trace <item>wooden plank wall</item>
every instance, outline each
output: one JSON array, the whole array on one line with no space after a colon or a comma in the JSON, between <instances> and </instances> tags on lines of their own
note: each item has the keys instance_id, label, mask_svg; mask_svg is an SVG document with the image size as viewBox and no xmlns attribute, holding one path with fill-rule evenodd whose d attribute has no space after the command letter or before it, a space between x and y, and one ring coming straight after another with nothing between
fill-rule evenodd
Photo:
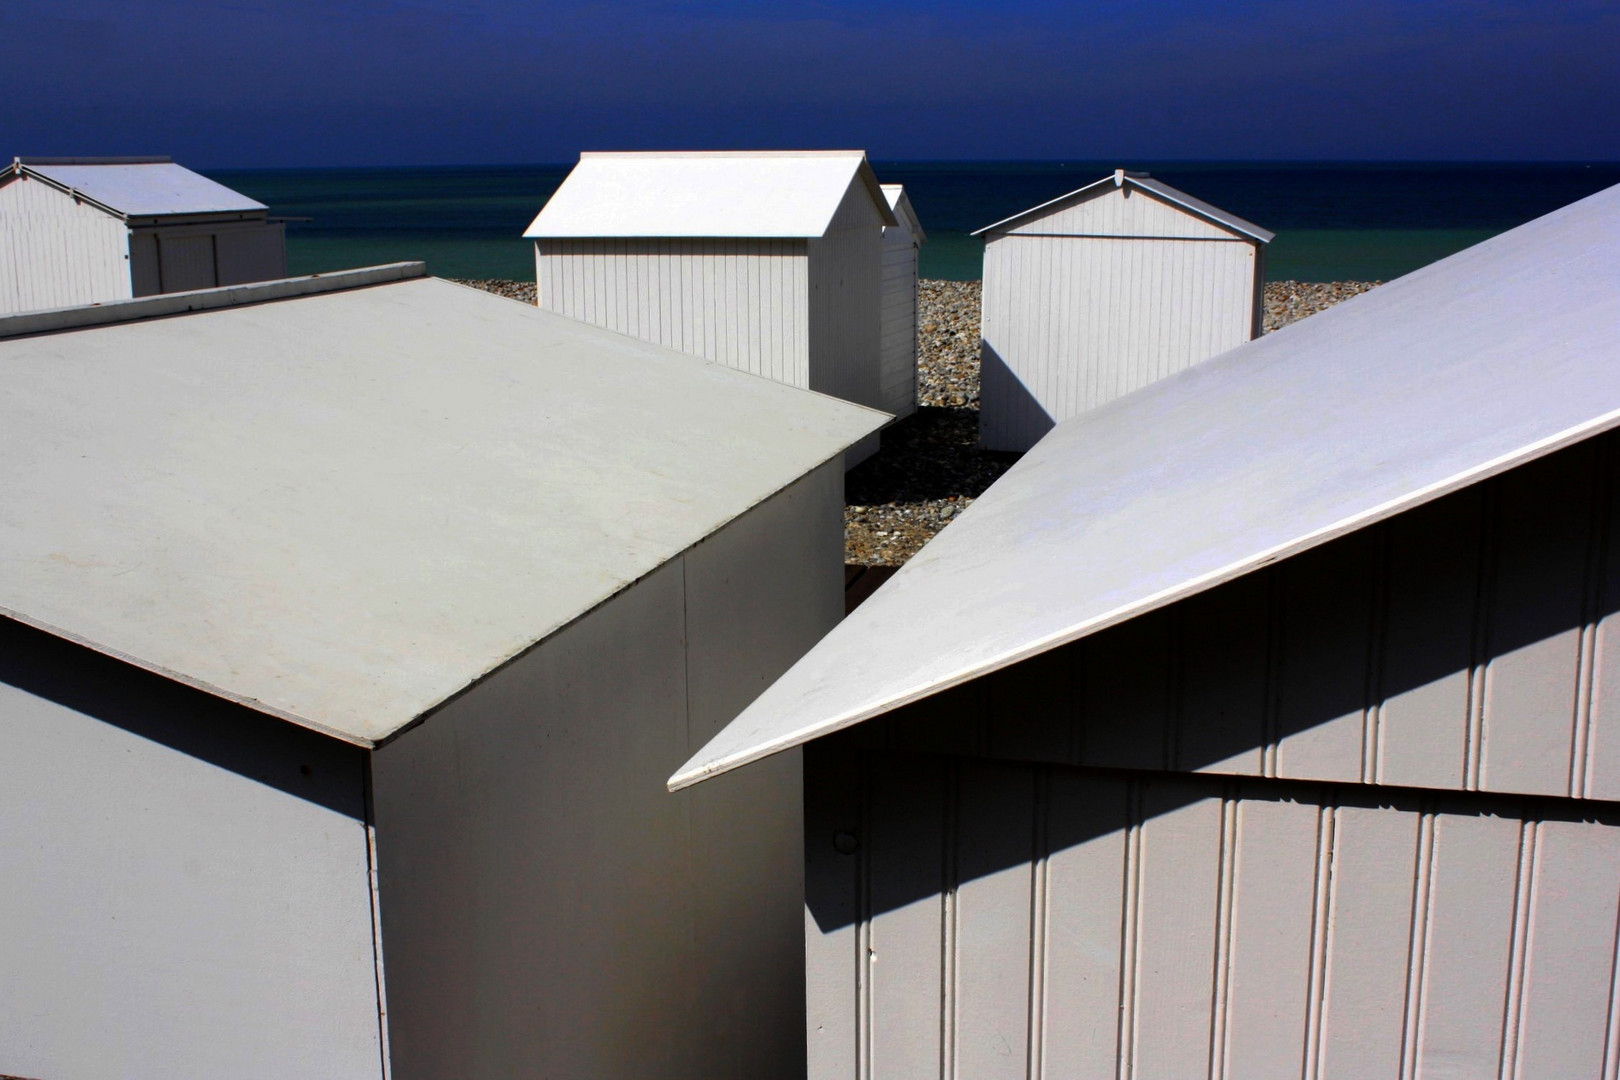
<instances>
[{"instance_id":1,"label":"wooden plank wall","mask_svg":"<svg viewBox=\"0 0 1620 1080\"><path fill-rule=\"evenodd\" d=\"M881 217L867 189L857 178L848 189L824 237L809 240L809 325L810 389L875 408L883 408L881 375L882 233Z\"/></svg>"},{"instance_id":2,"label":"wooden plank wall","mask_svg":"<svg viewBox=\"0 0 1620 1080\"><path fill-rule=\"evenodd\" d=\"M128 251L128 231L123 221L36 180L19 178L0 186L0 315L124 299L132 296Z\"/></svg>"},{"instance_id":3,"label":"wooden plank wall","mask_svg":"<svg viewBox=\"0 0 1620 1080\"><path fill-rule=\"evenodd\" d=\"M1620 908L1620 813L1567 800L1470 795L1089 769L862 750L836 736L806 749L811 1078L1224 1078L1615 1077L1616 910Z\"/></svg>"},{"instance_id":4,"label":"wooden plank wall","mask_svg":"<svg viewBox=\"0 0 1620 1080\"><path fill-rule=\"evenodd\" d=\"M579 320L800 387L810 386L809 274L805 240L546 240L536 242L538 306Z\"/></svg>"},{"instance_id":5,"label":"wooden plank wall","mask_svg":"<svg viewBox=\"0 0 1620 1080\"><path fill-rule=\"evenodd\" d=\"M1620 635L1620 438L1605 435L1155 613L916 704L858 729L874 745L1079 764L1620 800Z\"/></svg>"},{"instance_id":6,"label":"wooden plank wall","mask_svg":"<svg viewBox=\"0 0 1620 1080\"><path fill-rule=\"evenodd\" d=\"M983 276L981 441L992 450L1026 450L1053 425L1248 341L1253 336L1258 254L1254 243L1144 194L1112 189L987 241Z\"/></svg>"},{"instance_id":7,"label":"wooden plank wall","mask_svg":"<svg viewBox=\"0 0 1620 1080\"><path fill-rule=\"evenodd\" d=\"M918 287L918 247L914 236L905 224L883 229L881 408L898 416L908 415L916 409Z\"/></svg>"}]
</instances>

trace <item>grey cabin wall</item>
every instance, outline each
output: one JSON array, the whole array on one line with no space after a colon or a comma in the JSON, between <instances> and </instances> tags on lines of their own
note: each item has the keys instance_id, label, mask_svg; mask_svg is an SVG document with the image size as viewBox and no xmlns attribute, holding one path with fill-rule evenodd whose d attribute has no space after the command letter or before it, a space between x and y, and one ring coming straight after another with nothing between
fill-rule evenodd
<instances>
[{"instance_id":1,"label":"grey cabin wall","mask_svg":"<svg viewBox=\"0 0 1620 1080\"><path fill-rule=\"evenodd\" d=\"M0 1074L47 1078L289 1077L372 1078L383 1076L365 791L365 751L186 687L10 620L0 620L0 960Z\"/></svg>"},{"instance_id":2,"label":"grey cabin wall","mask_svg":"<svg viewBox=\"0 0 1620 1080\"><path fill-rule=\"evenodd\" d=\"M882 217L868 190L857 177L846 193L824 235L808 241L809 354L811 359L809 389L879 409L883 408L882 367Z\"/></svg>"},{"instance_id":3,"label":"grey cabin wall","mask_svg":"<svg viewBox=\"0 0 1620 1080\"><path fill-rule=\"evenodd\" d=\"M1620 880L1620 643L1614 639L1620 600L1620 436L1602 436L1147 616L821 740L806 747L807 969L811 1077L1292 1077L1620 1077L1620 997L1615 996Z\"/></svg>"},{"instance_id":4,"label":"grey cabin wall","mask_svg":"<svg viewBox=\"0 0 1620 1080\"><path fill-rule=\"evenodd\" d=\"M1444 794L1349 785L1105 770L870 750L838 735L806 748L807 969L811 1078L1069 1078L1358 1080L1368 1077L1614 1078L1616 912L1620 909L1620 811L1571 800Z\"/></svg>"},{"instance_id":5,"label":"grey cabin wall","mask_svg":"<svg viewBox=\"0 0 1620 1080\"><path fill-rule=\"evenodd\" d=\"M1163 769L1620 800L1620 466L1615 435L1592 440L1162 610L933 697L860 727L869 745L1109 767Z\"/></svg>"},{"instance_id":6,"label":"grey cabin wall","mask_svg":"<svg viewBox=\"0 0 1620 1080\"><path fill-rule=\"evenodd\" d=\"M676 796L665 790L665 778L842 617L842 463L828 463L570 625L376 752L374 772L392 1063L395 1080L464 1075L555 1077L742 1077L803 1075L802 777L799 754Z\"/></svg>"}]
</instances>

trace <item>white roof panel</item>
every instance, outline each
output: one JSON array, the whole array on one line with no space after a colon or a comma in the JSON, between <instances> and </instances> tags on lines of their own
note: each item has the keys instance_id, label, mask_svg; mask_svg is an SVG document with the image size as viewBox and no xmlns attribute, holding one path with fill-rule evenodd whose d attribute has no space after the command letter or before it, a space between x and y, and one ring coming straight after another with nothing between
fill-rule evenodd
<instances>
[{"instance_id":1,"label":"white roof panel","mask_svg":"<svg viewBox=\"0 0 1620 1080\"><path fill-rule=\"evenodd\" d=\"M127 217L266 211L266 206L182 166L169 162L90 164L34 164L23 158L21 168L84 195L92 201Z\"/></svg>"},{"instance_id":2,"label":"white roof panel","mask_svg":"<svg viewBox=\"0 0 1620 1080\"><path fill-rule=\"evenodd\" d=\"M1620 424L1620 187L1615 187L1060 425L673 777L675 788L844 727L1157 608Z\"/></svg>"},{"instance_id":3,"label":"white roof panel","mask_svg":"<svg viewBox=\"0 0 1620 1080\"><path fill-rule=\"evenodd\" d=\"M1115 175L1104 178L973 232L974 236L1009 230L1028 221L1058 210L1107 185L1130 186L1156 195L1162 199L1226 228L1262 243L1269 243L1275 238L1274 233L1153 178L1148 174L1116 170Z\"/></svg>"},{"instance_id":4,"label":"white roof panel","mask_svg":"<svg viewBox=\"0 0 1620 1080\"><path fill-rule=\"evenodd\" d=\"M879 427L884 415L433 278L0 340L0 612L220 695L365 746L384 738Z\"/></svg>"},{"instance_id":5,"label":"white roof panel","mask_svg":"<svg viewBox=\"0 0 1620 1080\"><path fill-rule=\"evenodd\" d=\"M824 235L852 182L864 184L888 224L894 223L863 151L797 151L793 152L753 152L585 153L524 234L530 238L813 238Z\"/></svg>"}]
</instances>

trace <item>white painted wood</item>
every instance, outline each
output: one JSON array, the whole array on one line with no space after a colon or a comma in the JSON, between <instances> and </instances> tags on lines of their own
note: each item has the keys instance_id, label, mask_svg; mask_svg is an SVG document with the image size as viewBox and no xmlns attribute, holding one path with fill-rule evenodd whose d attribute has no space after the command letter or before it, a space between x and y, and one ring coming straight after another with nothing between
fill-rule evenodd
<instances>
[{"instance_id":1,"label":"white painted wood","mask_svg":"<svg viewBox=\"0 0 1620 1080\"><path fill-rule=\"evenodd\" d=\"M547 240L536 242L540 308L805 389L810 386L809 269L805 240L750 241L728 240Z\"/></svg>"},{"instance_id":2,"label":"white painted wood","mask_svg":"<svg viewBox=\"0 0 1620 1080\"><path fill-rule=\"evenodd\" d=\"M842 615L841 470L834 460L551 637L377 752L375 775L394 1075L401 1078L471 1072L500 1075L753 1077L804 1071L804 802L799 759L720 789L670 797L661 784L669 770Z\"/></svg>"},{"instance_id":3,"label":"white painted wood","mask_svg":"<svg viewBox=\"0 0 1620 1080\"><path fill-rule=\"evenodd\" d=\"M1320 1029L1315 1044L1317 1054L1306 1059L1304 1076L1330 1080L1401 1076L1406 997L1409 981L1416 878L1422 821L1417 814L1387 806L1344 806L1333 810L1331 891L1326 932Z\"/></svg>"},{"instance_id":4,"label":"white painted wood","mask_svg":"<svg viewBox=\"0 0 1620 1080\"><path fill-rule=\"evenodd\" d=\"M1117 169L1113 175L1094 182L1074 191L975 231L975 236L1022 231L1031 223L1057 218L1076 210L1082 222L1088 213L1123 213L1165 222L1173 231L1168 235L1181 235L1187 230L1209 225L1221 227L1226 235L1246 236L1262 243L1269 243L1275 235L1235 215L1206 203L1144 173ZM1087 206L1101 196L1116 194L1127 198L1138 193L1184 212L1195 220L1189 222L1158 216L1161 212L1153 206L1139 206L1110 211L1109 205Z\"/></svg>"},{"instance_id":5,"label":"white painted wood","mask_svg":"<svg viewBox=\"0 0 1620 1080\"><path fill-rule=\"evenodd\" d=\"M1611 189L1131 396L1056 430L671 780L677 787L855 723L1128 620L1600 434L1620 420L1620 380L1611 361L1620 313L1620 266L1607 256L1620 241L1620 189ZM1445 589L1470 587L1466 573L1444 564ZM1462 744L1450 776L1467 777L1468 744ZM1467 717L1466 687L1446 715ZM1436 676L1451 680L1459 669L1448 660Z\"/></svg>"},{"instance_id":6,"label":"white painted wood","mask_svg":"<svg viewBox=\"0 0 1620 1080\"><path fill-rule=\"evenodd\" d=\"M1223 826L1227 809L1219 795L1174 779L1150 786L1143 798L1138 896L1135 917L1134 1001L1130 1005L1135 1024L1128 1035L1133 1077L1149 1080L1205 1075L1209 1073L1215 984L1217 925L1221 917L1224 863Z\"/></svg>"},{"instance_id":7,"label":"white painted wood","mask_svg":"<svg viewBox=\"0 0 1620 1080\"><path fill-rule=\"evenodd\" d=\"M918 256L920 244L926 239L901 185L883 185L883 190L898 224L883 227L882 281L881 380L880 407L897 416L908 415L916 409L918 286Z\"/></svg>"},{"instance_id":8,"label":"white painted wood","mask_svg":"<svg viewBox=\"0 0 1620 1080\"><path fill-rule=\"evenodd\" d=\"M128 253L128 233L123 221L93 205L76 200L35 178L0 175L0 315L121 299L132 295Z\"/></svg>"},{"instance_id":9,"label":"white painted wood","mask_svg":"<svg viewBox=\"0 0 1620 1080\"><path fill-rule=\"evenodd\" d=\"M538 304L548 310L782 382L879 408L886 402L882 346L882 229L897 224L862 153L586 154L525 235L535 239Z\"/></svg>"},{"instance_id":10,"label":"white painted wood","mask_svg":"<svg viewBox=\"0 0 1620 1080\"><path fill-rule=\"evenodd\" d=\"M362 751L174 685L90 652L0 620L0 926L0 1074L29 1077L289 1077L382 1077Z\"/></svg>"},{"instance_id":11,"label":"white painted wood","mask_svg":"<svg viewBox=\"0 0 1620 1080\"><path fill-rule=\"evenodd\" d=\"M847 738L812 773L812 801L825 800L849 835L884 838L860 863L831 868L848 894L849 941L874 942L878 956L847 947L837 955L848 977L811 983L811 1012L918 1038L917 1054L851 1055L812 1074L820 1078L1009 1075L1056 1077L1296 1077L1595 1076L1601 1074L1611 1007L1620 883L1620 832L1610 814L1468 794L1436 807L1407 797L1363 799L1352 790L1201 776L1129 776L1083 769L852 751ZM882 992L857 1000L854 971L889 964L906 971ZM964 859L942 869L928 840L941 835ZM938 798L942 778L959 776L961 802ZM883 936L878 929L908 919L911 933ZM943 920L945 953L931 930ZM828 930L845 925L827 908Z\"/></svg>"},{"instance_id":12,"label":"white painted wood","mask_svg":"<svg viewBox=\"0 0 1620 1080\"><path fill-rule=\"evenodd\" d=\"M818 466L882 423L882 416L432 278L0 342L0 368L10 392L0 402L0 478L10 515L0 522L0 609L180 679L360 744L381 740ZM126 302L137 311L191 301L166 296ZM250 297L289 286L238 286ZM227 303L231 289L199 298Z\"/></svg>"}]
</instances>

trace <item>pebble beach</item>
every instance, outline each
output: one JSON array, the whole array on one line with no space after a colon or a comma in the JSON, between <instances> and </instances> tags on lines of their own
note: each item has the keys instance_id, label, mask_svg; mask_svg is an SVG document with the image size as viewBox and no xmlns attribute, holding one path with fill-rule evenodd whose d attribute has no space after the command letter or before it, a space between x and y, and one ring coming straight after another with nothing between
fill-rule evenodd
<instances>
[{"instance_id":1,"label":"pebble beach","mask_svg":"<svg viewBox=\"0 0 1620 1080\"><path fill-rule=\"evenodd\" d=\"M923 280L919 283L918 342L918 410L884 432L880 451L848 473L846 483L845 540L847 565L895 567L904 563L1018 460L1019 455L978 449L980 282ZM1284 281L1266 285L1263 332L1273 332L1377 286L1378 282L1355 281L1320 283ZM532 305L537 301L533 282L463 279L459 282Z\"/></svg>"}]
</instances>

